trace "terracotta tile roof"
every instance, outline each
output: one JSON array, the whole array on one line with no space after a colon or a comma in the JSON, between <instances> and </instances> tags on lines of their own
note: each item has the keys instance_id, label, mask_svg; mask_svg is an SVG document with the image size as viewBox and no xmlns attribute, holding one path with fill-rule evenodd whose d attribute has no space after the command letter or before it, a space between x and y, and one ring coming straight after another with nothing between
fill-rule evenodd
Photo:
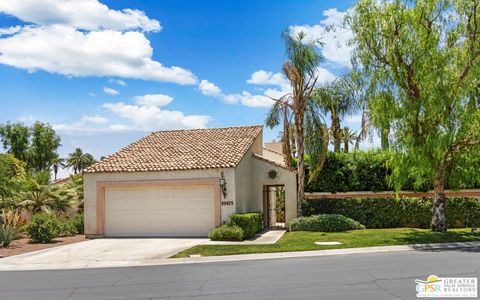
<instances>
[{"instance_id":1,"label":"terracotta tile roof","mask_svg":"<svg viewBox=\"0 0 480 300\"><path fill-rule=\"evenodd\" d=\"M279 163L270 159L264 157L260 155L254 153L253 152L252 157L257 159L268 163L282 168L292 172L294 173L298 173L294 170L291 170L284 164Z\"/></svg>"},{"instance_id":2,"label":"terracotta tile roof","mask_svg":"<svg viewBox=\"0 0 480 300\"><path fill-rule=\"evenodd\" d=\"M134 172L203 169L235 167L240 161L252 144L257 136L262 132L262 125L252 126L186 130L164 131L154 132L138 141L133 143L84 170L84 173L109 172Z\"/></svg>"}]
</instances>

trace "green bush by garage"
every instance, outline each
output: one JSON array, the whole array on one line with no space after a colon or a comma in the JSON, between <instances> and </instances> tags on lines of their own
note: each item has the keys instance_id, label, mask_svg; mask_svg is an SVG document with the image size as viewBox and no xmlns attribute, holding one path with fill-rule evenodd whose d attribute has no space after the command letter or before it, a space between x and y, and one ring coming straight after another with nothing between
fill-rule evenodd
<instances>
[{"instance_id":1,"label":"green bush by garage","mask_svg":"<svg viewBox=\"0 0 480 300\"><path fill-rule=\"evenodd\" d=\"M240 213L231 215L230 219L230 223L239 227L243 230L244 234L244 239L248 239L252 237L263 229L263 214L259 212L253 213Z\"/></svg>"},{"instance_id":2,"label":"green bush by garage","mask_svg":"<svg viewBox=\"0 0 480 300\"><path fill-rule=\"evenodd\" d=\"M218 241L241 241L252 237L263 229L263 214L259 212L253 213L246 213L232 214L229 222L214 229L208 235L211 240Z\"/></svg>"},{"instance_id":3,"label":"green bush by garage","mask_svg":"<svg viewBox=\"0 0 480 300\"><path fill-rule=\"evenodd\" d=\"M397 198L393 197L391 198L354 198L336 199L332 198L308 199L304 200L302 206L303 215L306 216L322 214L340 214L353 219L363 224L368 228L387 228L404 227L429 228L431 219L433 198L412 198L407 197ZM477 198L471 197L449 197L445 206L448 228L462 228L474 226L480 226L480 202Z\"/></svg>"}]
</instances>

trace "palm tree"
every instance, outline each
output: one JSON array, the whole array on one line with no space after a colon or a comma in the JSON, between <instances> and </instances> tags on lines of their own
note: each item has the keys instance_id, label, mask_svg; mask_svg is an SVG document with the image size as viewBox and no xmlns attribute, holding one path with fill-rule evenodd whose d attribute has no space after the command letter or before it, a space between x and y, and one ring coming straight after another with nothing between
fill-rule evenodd
<instances>
[{"instance_id":1,"label":"palm tree","mask_svg":"<svg viewBox=\"0 0 480 300\"><path fill-rule=\"evenodd\" d=\"M80 172L87 167L95 163L96 162L92 155L88 153L83 153L83 152L80 148L76 148L74 152L69 154L67 160L67 167L72 168L74 172L74 174L76 174Z\"/></svg>"},{"instance_id":2,"label":"palm tree","mask_svg":"<svg viewBox=\"0 0 480 300\"><path fill-rule=\"evenodd\" d=\"M344 127L342 131L342 138L344 145L344 152L347 153L349 152L349 145L351 144L353 145L357 138L357 135L355 131L353 131L348 127Z\"/></svg>"},{"instance_id":3,"label":"palm tree","mask_svg":"<svg viewBox=\"0 0 480 300\"><path fill-rule=\"evenodd\" d=\"M47 213L54 212L65 212L70 206L69 200L57 188L49 184L49 172L40 172L27 179L25 183L24 192L22 196L24 200L19 203L22 207L34 213L43 212Z\"/></svg>"},{"instance_id":4,"label":"palm tree","mask_svg":"<svg viewBox=\"0 0 480 300\"><path fill-rule=\"evenodd\" d=\"M322 86L315 91L313 95L314 101L317 102L323 113L329 113L331 118L331 126L330 130L332 135L333 143L335 152L340 152L341 144L343 140L343 134L341 126L341 120L348 114L352 114L358 112L359 108L359 102L354 95L355 87L352 79L351 78L351 74L338 78L331 82Z\"/></svg>"},{"instance_id":5,"label":"palm tree","mask_svg":"<svg viewBox=\"0 0 480 300\"><path fill-rule=\"evenodd\" d=\"M305 174L305 168L304 153L310 153L313 170L309 173L312 180L319 172L324 161L328 144L328 132L319 110L317 106L311 101L311 97L317 82L317 69L323 58L317 51L317 44L323 45L318 40L314 41L307 41L305 32L301 32L294 34L287 30L282 31L282 38L285 44L287 58L282 67L283 72L289 81L293 92L284 95L281 99L275 99L277 107L277 111L281 111L282 108L291 112L293 119L293 123L295 130L298 180L297 203L297 215L301 216L301 206L304 196ZM284 133L289 131L284 129Z\"/></svg>"},{"instance_id":6,"label":"palm tree","mask_svg":"<svg viewBox=\"0 0 480 300\"><path fill-rule=\"evenodd\" d=\"M284 159L286 165L290 170L293 169L293 162L291 142L290 133L291 121L292 115L289 109L288 102L287 103L288 97L278 99L272 107L267 116L265 123L267 127L272 128L278 126L281 119L283 124L283 128L281 140L282 144L282 148Z\"/></svg>"},{"instance_id":7,"label":"palm tree","mask_svg":"<svg viewBox=\"0 0 480 300\"><path fill-rule=\"evenodd\" d=\"M61 158L57 156L57 157L52 160L52 162L51 162L54 173L54 178L55 182L57 180L57 176L59 168L61 168L65 167L65 159Z\"/></svg>"}]
</instances>

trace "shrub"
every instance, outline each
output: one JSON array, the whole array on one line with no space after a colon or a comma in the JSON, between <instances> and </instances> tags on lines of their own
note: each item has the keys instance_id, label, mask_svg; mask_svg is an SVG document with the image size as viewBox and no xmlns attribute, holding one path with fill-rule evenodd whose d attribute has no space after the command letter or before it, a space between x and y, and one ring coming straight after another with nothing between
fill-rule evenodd
<instances>
[{"instance_id":1,"label":"shrub","mask_svg":"<svg viewBox=\"0 0 480 300\"><path fill-rule=\"evenodd\" d=\"M230 222L232 225L240 227L244 233L243 239L248 239L252 237L257 233L263 229L263 214L259 212L255 213L251 213L233 214L230 218Z\"/></svg>"},{"instance_id":2,"label":"shrub","mask_svg":"<svg viewBox=\"0 0 480 300\"><path fill-rule=\"evenodd\" d=\"M72 236L76 234L77 233L76 230L75 226L72 221L74 220L67 218L69 217L61 217L63 218L58 218L58 222L59 230L58 236L63 237Z\"/></svg>"},{"instance_id":3,"label":"shrub","mask_svg":"<svg viewBox=\"0 0 480 300\"><path fill-rule=\"evenodd\" d=\"M75 229L75 233L78 234L84 234L84 215L81 213L77 213L71 220L71 222L72 224Z\"/></svg>"},{"instance_id":4,"label":"shrub","mask_svg":"<svg viewBox=\"0 0 480 300\"><path fill-rule=\"evenodd\" d=\"M302 205L303 216L322 214L341 214L357 221L363 224L368 228L385 228L406 227L429 228L432 214L432 205L433 199L429 198L419 198L413 197L393 198L356 198L334 199L323 198L321 199L305 199ZM449 197L445 206L445 210L448 228L458 228L476 226L480 226L480 201L475 198L469 197Z\"/></svg>"},{"instance_id":5,"label":"shrub","mask_svg":"<svg viewBox=\"0 0 480 300\"><path fill-rule=\"evenodd\" d=\"M33 242L44 243L51 242L53 238L57 236L60 232L60 227L59 222L54 215L44 214L38 214L34 215L27 226L27 232Z\"/></svg>"},{"instance_id":6,"label":"shrub","mask_svg":"<svg viewBox=\"0 0 480 300\"><path fill-rule=\"evenodd\" d=\"M289 222L289 231L308 231L331 232L337 232L350 230L365 229L365 227L358 222L342 215L336 214L322 214L318 215L314 215L306 217L301 217L294 219Z\"/></svg>"},{"instance_id":7,"label":"shrub","mask_svg":"<svg viewBox=\"0 0 480 300\"><path fill-rule=\"evenodd\" d=\"M8 247L13 239L14 239L16 235L16 232L15 228L11 227L5 227L0 226L0 248L4 247Z\"/></svg>"},{"instance_id":8,"label":"shrub","mask_svg":"<svg viewBox=\"0 0 480 300\"><path fill-rule=\"evenodd\" d=\"M244 233L242 229L240 227L232 225L228 225L224 224L212 230L208 235L209 238L213 241L242 241L244 237Z\"/></svg>"}]
</instances>

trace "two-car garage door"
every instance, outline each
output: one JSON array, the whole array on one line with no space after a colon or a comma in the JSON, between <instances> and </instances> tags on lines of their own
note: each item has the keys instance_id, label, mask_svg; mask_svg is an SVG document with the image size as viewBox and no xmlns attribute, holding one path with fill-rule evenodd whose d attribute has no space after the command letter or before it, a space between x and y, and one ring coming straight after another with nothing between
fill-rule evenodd
<instances>
[{"instance_id":1,"label":"two-car garage door","mask_svg":"<svg viewBox=\"0 0 480 300\"><path fill-rule=\"evenodd\" d=\"M105 188L105 217L104 224L105 236L139 236L206 236L210 230L215 227L215 214L214 187L210 185L194 185L190 186L166 186L123 188Z\"/></svg>"}]
</instances>

